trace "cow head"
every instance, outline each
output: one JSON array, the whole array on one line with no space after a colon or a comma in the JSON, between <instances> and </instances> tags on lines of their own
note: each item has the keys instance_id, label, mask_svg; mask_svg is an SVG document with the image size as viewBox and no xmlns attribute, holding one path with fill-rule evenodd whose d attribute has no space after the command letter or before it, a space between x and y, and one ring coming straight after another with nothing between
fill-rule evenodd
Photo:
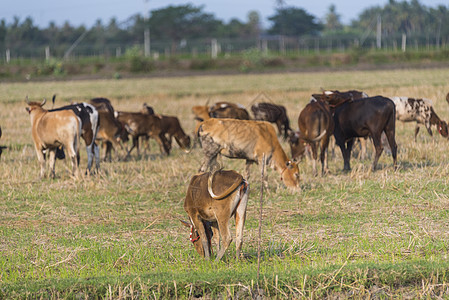
<instances>
[{"instance_id":1,"label":"cow head","mask_svg":"<svg viewBox=\"0 0 449 300\"><path fill-rule=\"evenodd\" d=\"M179 220L182 224L190 229L190 238L189 238L193 245L195 249L201 257L205 256L202 242L200 241L200 237L198 233L194 227L190 222L185 222L187 221ZM204 224L205 229L208 240L210 250L212 253L211 241L213 234L211 227L210 222L205 221Z\"/></svg>"},{"instance_id":2,"label":"cow head","mask_svg":"<svg viewBox=\"0 0 449 300\"><path fill-rule=\"evenodd\" d=\"M41 103L35 102L33 102L29 101L28 96L26 96L26 100L25 100L28 106L27 108L26 106L26 111L29 113L31 113L31 111L37 108L40 108L45 105L46 101L45 97L44 99Z\"/></svg>"},{"instance_id":3,"label":"cow head","mask_svg":"<svg viewBox=\"0 0 449 300\"><path fill-rule=\"evenodd\" d=\"M288 142L290 146L292 159L295 162L297 162L303 158L307 144L305 140L301 138L299 130L298 132L291 131L288 138Z\"/></svg>"},{"instance_id":4,"label":"cow head","mask_svg":"<svg viewBox=\"0 0 449 300\"><path fill-rule=\"evenodd\" d=\"M447 123L445 121L441 120L437 125L438 126L438 130L441 136L446 137L448 137L449 134L448 129Z\"/></svg>"},{"instance_id":5,"label":"cow head","mask_svg":"<svg viewBox=\"0 0 449 300\"><path fill-rule=\"evenodd\" d=\"M285 184L287 187L294 188L298 187L300 178L299 173L299 169L297 163L292 161L287 161L286 164L285 168L282 170L281 175L281 179Z\"/></svg>"}]
</instances>

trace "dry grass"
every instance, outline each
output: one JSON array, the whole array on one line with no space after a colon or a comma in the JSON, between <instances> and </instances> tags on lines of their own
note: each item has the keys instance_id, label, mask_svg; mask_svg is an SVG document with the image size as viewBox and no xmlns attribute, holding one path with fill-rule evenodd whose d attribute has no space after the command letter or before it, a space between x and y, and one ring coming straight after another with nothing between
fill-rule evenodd
<instances>
[{"instance_id":1,"label":"dry grass","mask_svg":"<svg viewBox=\"0 0 449 300\"><path fill-rule=\"evenodd\" d=\"M38 180L38 167L31 137L29 118L23 100L27 94L34 101L57 94L57 105L101 96L110 98L116 110L138 111L145 101L159 113L178 116L186 132L191 133L195 126L190 110L195 105L218 101L238 102L249 107L259 95L286 106L293 128L297 127L296 121L300 111L320 87L336 89L361 89L371 95L427 97L433 100L435 109L441 118L449 120L449 107L444 99L449 89L449 69L254 75L59 82L0 83L0 123L3 133L0 144L8 147L0 161L0 254L3 267L0 273L0 284L17 287L24 281L30 283L78 278L112 278L94 285L99 295L118 297L139 292L154 296L173 295L173 291L187 296L211 275L211 270L227 279L227 271L241 279L225 281L206 289L213 295L235 296L237 292L254 293L254 287L244 274L253 272L257 238L259 188L258 167L253 167L253 179L243 249L246 259L234 266L228 252L226 263L214 266L204 264L188 243L188 234L178 224L177 218L186 218L182 206L187 183L199 167L202 155L198 148L187 154L176 148L170 157L159 157L157 147L153 142L150 155L124 162L102 163L100 174L76 181L69 177L69 162L58 161L56 167L57 180ZM403 297L447 295L446 277L427 273L419 277L414 270L416 263L442 263L447 260L449 232L447 214L449 210L448 185L449 171L447 141L436 133L431 138L422 127L417 143L413 141L414 124L397 123L397 134L399 171L393 172L391 156L383 154L379 162L380 171L370 172L371 160L351 160L353 171L342 174L342 161L339 148L329 162L330 174L324 177L313 177L311 164L305 161L300 164L301 192L285 190L276 172L269 170L270 189L266 193L264 205L263 266L265 293L275 293L279 297L307 297L333 295L344 297L391 296L398 295ZM398 282L381 279L390 275L385 266L398 264L423 282ZM226 167L244 171L244 162L223 159ZM182 279L174 273L173 269L184 275L194 270L194 279ZM63 286L52 291L62 297L68 293ZM126 280L110 283L120 276L130 276L139 280ZM168 273L166 278L153 281L147 277ZM82 151L82 168L86 165L86 154ZM296 271L296 277L290 273L289 269Z\"/></svg>"}]
</instances>

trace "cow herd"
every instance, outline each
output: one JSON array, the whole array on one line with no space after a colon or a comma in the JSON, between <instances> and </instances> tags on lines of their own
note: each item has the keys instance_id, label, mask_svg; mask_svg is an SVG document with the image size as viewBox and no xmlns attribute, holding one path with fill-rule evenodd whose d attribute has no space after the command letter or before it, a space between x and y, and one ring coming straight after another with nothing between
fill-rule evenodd
<instances>
[{"instance_id":1,"label":"cow herd","mask_svg":"<svg viewBox=\"0 0 449 300\"><path fill-rule=\"evenodd\" d=\"M312 151L314 176L318 174L316 164L320 149L321 175L327 174L327 149L333 137L342 154L344 170L350 170L351 151L356 140L372 139L375 151L371 169L375 170L386 143L390 149L395 170L397 166L397 146L395 138L395 121L416 122L415 140L419 130L418 124L423 124L432 136L431 126L435 125L442 137L448 137L448 128L446 122L440 119L434 111L431 100L402 97L387 98L382 96L369 97L363 92L352 90L347 92L325 91L313 95L310 101L299 114L297 131L292 130L285 106L267 102L254 103L251 107L253 120L244 106L228 102L222 102L191 107L196 122L193 143L199 143L204 159L198 167L200 173L193 176L188 186L184 207L191 221L183 223L191 229L191 240L199 254L207 258L212 255L212 240L218 245L217 261L223 256L231 241L229 230L229 220L233 215L236 220L237 257L241 246L249 191L250 167L254 162L261 167L270 166L278 172L283 183L289 188L296 189L299 185L298 161L308 149ZM146 144L143 151L147 151L149 137L156 141L163 156L169 156L174 138L181 149L187 152L191 150L191 137L185 133L177 117L156 114L151 106L144 104L141 111L135 112L116 111L107 98L94 98L87 102L77 103L53 109L45 109L46 100L39 102L27 101L26 109L30 116L32 137L40 168L40 178L46 176L45 159L48 153L49 163L49 176L55 178L55 158L64 158L66 152L71 161L73 177L79 177L80 141L84 141L88 158L86 174L91 174L99 170L100 164L100 150L96 142L102 142L104 155L101 159L110 161L114 150L119 159L129 158L133 149L140 155L140 144ZM245 177L232 170L224 171L218 159L222 156L246 160ZM280 138L289 141L291 153L291 159L282 148ZM132 146L126 147L131 136ZM267 186L267 177L262 182ZM446 98L449 104L449 93Z\"/></svg>"}]
</instances>

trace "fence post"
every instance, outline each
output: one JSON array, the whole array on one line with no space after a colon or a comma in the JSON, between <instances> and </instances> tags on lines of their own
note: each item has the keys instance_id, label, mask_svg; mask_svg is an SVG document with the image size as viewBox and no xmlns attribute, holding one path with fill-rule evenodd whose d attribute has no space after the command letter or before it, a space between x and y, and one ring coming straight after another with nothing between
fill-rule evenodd
<instances>
[{"instance_id":1,"label":"fence post","mask_svg":"<svg viewBox=\"0 0 449 300\"><path fill-rule=\"evenodd\" d=\"M10 59L10 49L6 49L6 61L9 65Z\"/></svg>"},{"instance_id":2,"label":"fence post","mask_svg":"<svg viewBox=\"0 0 449 300\"><path fill-rule=\"evenodd\" d=\"M402 52L405 52L406 50L406 35L404 32L402 35Z\"/></svg>"},{"instance_id":3,"label":"fence post","mask_svg":"<svg viewBox=\"0 0 449 300\"><path fill-rule=\"evenodd\" d=\"M216 59L218 55L218 46L217 39L212 39L211 42L211 55L212 59Z\"/></svg>"},{"instance_id":4,"label":"fence post","mask_svg":"<svg viewBox=\"0 0 449 300\"><path fill-rule=\"evenodd\" d=\"M49 61L50 59L50 48L51 47L47 46L45 48L45 57L46 61Z\"/></svg>"}]
</instances>

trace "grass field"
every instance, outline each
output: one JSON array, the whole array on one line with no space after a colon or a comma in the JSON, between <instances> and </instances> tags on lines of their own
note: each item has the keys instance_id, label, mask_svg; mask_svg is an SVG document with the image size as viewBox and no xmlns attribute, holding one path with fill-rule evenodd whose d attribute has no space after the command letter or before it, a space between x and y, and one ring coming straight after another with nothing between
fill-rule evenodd
<instances>
[{"instance_id":1,"label":"grass field","mask_svg":"<svg viewBox=\"0 0 449 300\"><path fill-rule=\"evenodd\" d=\"M319 92L321 87L340 90L359 89L371 95L425 97L433 100L435 110L442 119L449 120L449 107L445 100L449 87L449 69L407 69L391 71L274 74L83 81L0 83L0 123L3 133L0 144L8 147L0 159L0 298L62 298L77 299L100 298L249 298L259 294L272 298L369 298L390 298L449 297L449 200L448 195L449 165L448 142L435 131L432 138L422 127L416 143L413 139L414 124L397 123L398 171L393 170L391 157L383 153L379 162L379 171L370 172L371 156L366 160L351 158L352 172L342 173L343 163L339 148L329 160L330 175L313 178L311 164L307 159L300 163L301 191L287 191L274 170L269 170L269 189L264 192L260 277L258 282L257 257L260 187L259 168L253 167L242 260L234 261L235 247L233 242L220 263L208 262L199 257L190 244L188 231L178 220L188 218L182 206L188 182L198 169L202 158L201 149L197 148L187 155L176 146L169 157L160 157L157 145L152 143L151 154L126 161L102 162L100 174L75 180L70 177L69 161L56 162L56 180L38 178L38 165L32 142L29 118L24 100L27 95L32 100L49 99L56 92L58 105L100 96L109 98L117 110L138 111L145 101L159 113L178 116L186 132L191 133L195 125L190 109L194 105L224 101L238 102L248 107L256 100L268 100L286 106L293 128L297 128L297 117L313 93ZM225 166L243 173L245 162L223 159ZM80 166L85 169L86 157L83 143ZM289 153L288 145L282 141L283 148Z\"/></svg>"}]
</instances>

